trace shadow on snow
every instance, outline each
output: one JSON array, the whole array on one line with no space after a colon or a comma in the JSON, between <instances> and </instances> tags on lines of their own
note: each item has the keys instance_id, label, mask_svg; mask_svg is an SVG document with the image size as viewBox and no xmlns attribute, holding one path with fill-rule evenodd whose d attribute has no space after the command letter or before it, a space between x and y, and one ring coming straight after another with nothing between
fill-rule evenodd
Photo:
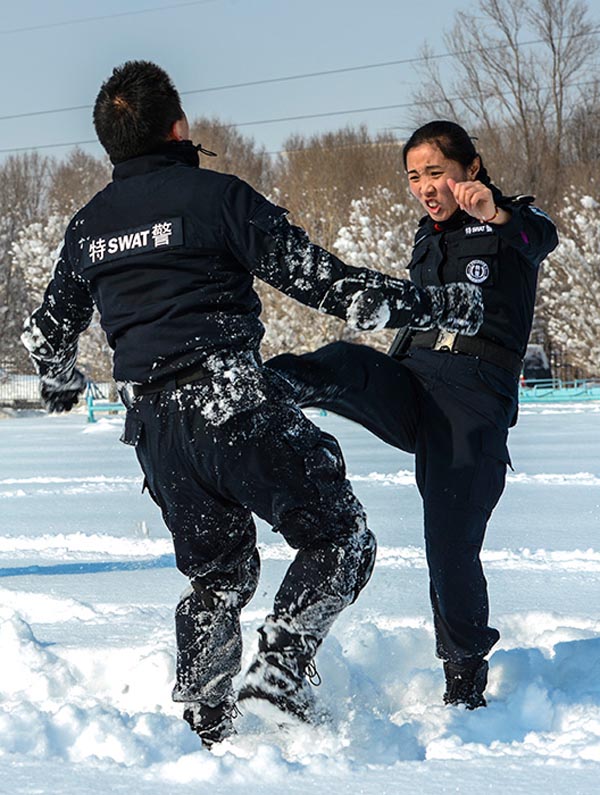
<instances>
[{"instance_id":1,"label":"shadow on snow","mask_svg":"<svg viewBox=\"0 0 600 795\"><path fill-rule=\"evenodd\" d=\"M34 575L39 576L54 576L92 574L111 572L122 572L155 569L175 568L175 557L171 554L167 554L147 560L127 561L115 561L68 563L42 566L38 565L8 567L0 568L0 578Z\"/></svg>"}]
</instances>

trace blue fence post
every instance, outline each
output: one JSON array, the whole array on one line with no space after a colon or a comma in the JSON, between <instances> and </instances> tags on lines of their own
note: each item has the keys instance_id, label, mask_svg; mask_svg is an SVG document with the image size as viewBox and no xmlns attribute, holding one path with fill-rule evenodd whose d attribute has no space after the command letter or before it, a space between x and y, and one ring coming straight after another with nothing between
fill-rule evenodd
<instances>
[{"instance_id":1,"label":"blue fence post","mask_svg":"<svg viewBox=\"0 0 600 795\"><path fill-rule=\"evenodd\" d=\"M89 423L95 422L94 412L93 407L93 400L94 402L91 385L91 382L88 382L86 389L86 399L88 411L88 416L87 418Z\"/></svg>"}]
</instances>

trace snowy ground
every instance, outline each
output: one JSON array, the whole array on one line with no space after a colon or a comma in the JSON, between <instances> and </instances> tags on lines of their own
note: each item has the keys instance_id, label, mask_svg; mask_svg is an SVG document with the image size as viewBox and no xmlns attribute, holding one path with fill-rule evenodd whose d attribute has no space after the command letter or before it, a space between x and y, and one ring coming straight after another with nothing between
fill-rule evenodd
<instances>
[{"instance_id":1,"label":"snowy ground","mask_svg":"<svg viewBox=\"0 0 600 795\"><path fill-rule=\"evenodd\" d=\"M284 733L271 731L247 715L238 720L239 738L209 753L201 749L170 700L174 661L172 611L185 582L174 566L169 538L151 501L140 493L141 482L132 450L118 443L121 418L87 425L84 416L23 416L0 420L0 793L190 793L274 795L282 793L510 793L596 793L600 787L600 403L557 408L525 407L510 442L515 469L488 533L485 558L495 624L503 635L490 660L489 709L472 712L441 706L443 677L433 651L419 500L414 486L411 458L384 446L366 432L333 416L310 415L341 440L355 490L364 501L381 547L376 573L360 600L340 619L317 658L323 683L318 692L334 717L330 728ZM290 554L265 525L259 527L263 569L259 590L243 615L247 662L254 649L257 626L267 611Z\"/></svg>"}]
</instances>

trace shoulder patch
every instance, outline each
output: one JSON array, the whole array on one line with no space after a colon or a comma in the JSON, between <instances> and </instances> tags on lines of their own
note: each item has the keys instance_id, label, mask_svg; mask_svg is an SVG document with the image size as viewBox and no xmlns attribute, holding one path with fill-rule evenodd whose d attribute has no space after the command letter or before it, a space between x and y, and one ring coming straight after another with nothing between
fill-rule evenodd
<instances>
[{"instance_id":1,"label":"shoulder patch","mask_svg":"<svg viewBox=\"0 0 600 795\"><path fill-rule=\"evenodd\" d=\"M124 258L154 251L158 249L167 249L182 246L184 242L182 217L157 220L139 227L122 230L93 238L82 238L80 244L82 251L82 266L85 268Z\"/></svg>"},{"instance_id":2,"label":"shoulder patch","mask_svg":"<svg viewBox=\"0 0 600 795\"><path fill-rule=\"evenodd\" d=\"M487 224L480 224L476 225L471 225L464 227L464 231L465 235L470 236L476 236L489 234L493 234L494 232L493 228Z\"/></svg>"}]
</instances>

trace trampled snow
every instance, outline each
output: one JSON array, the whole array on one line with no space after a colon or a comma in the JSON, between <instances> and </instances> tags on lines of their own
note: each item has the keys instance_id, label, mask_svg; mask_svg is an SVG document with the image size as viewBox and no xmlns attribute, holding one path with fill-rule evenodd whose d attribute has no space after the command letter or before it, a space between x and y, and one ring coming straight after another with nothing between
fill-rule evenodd
<instances>
[{"instance_id":1,"label":"trampled snow","mask_svg":"<svg viewBox=\"0 0 600 795\"><path fill-rule=\"evenodd\" d=\"M422 520L411 457L389 448L358 427L336 417L309 412L310 417L341 440L354 488L364 503L380 544L375 576L360 598L337 622L316 659L323 683L317 692L332 717L327 727L281 732L246 714L237 720L238 736L209 752L202 750L170 699L174 668L173 609L187 581L175 569L170 539L152 502L141 492L142 482L132 450L117 442L123 420L117 416L88 426L84 415L16 417L0 421L0 793L20 793L223 793L406 793L468 792L597 793L600 772L600 413L597 404L558 407L523 406L519 425L511 433L511 453L515 469L488 531L483 558L490 587L492 619L503 635L490 658L489 707L473 712L442 706L443 676L434 648L421 524ZM256 633L292 554L280 538L259 522L259 539L263 567L259 589L242 616L246 665L255 649Z\"/></svg>"}]
</instances>

